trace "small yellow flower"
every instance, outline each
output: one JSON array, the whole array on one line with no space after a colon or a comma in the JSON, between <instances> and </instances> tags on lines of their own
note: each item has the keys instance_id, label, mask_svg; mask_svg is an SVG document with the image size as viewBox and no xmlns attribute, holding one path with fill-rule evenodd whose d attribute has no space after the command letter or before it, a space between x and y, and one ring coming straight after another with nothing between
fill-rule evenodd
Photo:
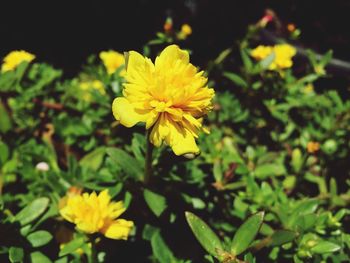
<instances>
[{"instance_id":1,"label":"small yellow flower","mask_svg":"<svg viewBox=\"0 0 350 263\"><path fill-rule=\"evenodd\" d=\"M125 63L124 55L115 51L111 50L107 51L104 51L100 52L99 56L102 61L103 61L104 65L107 70L107 73L111 75L112 74L120 67L124 65ZM122 70L120 73L121 77L122 76L125 74L125 70Z\"/></svg>"},{"instance_id":2,"label":"small yellow flower","mask_svg":"<svg viewBox=\"0 0 350 263\"><path fill-rule=\"evenodd\" d=\"M314 88L313 84L310 83L308 84L304 87L303 91L305 94L309 94L313 92L314 92Z\"/></svg>"},{"instance_id":3,"label":"small yellow flower","mask_svg":"<svg viewBox=\"0 0 350 263\"><path fill-rule=\"evenodd\" d=\"M320 144L317 142L311 142L313 141L307 143L307 149L308 153L313 153L317 152L320 148Z\"/></svg>"},{"instance_id":4,"label":"small yellow flower","mask_svg":"<svg viewBox=\"0 0 350 263\"><path fill-rule=\"evenodd\" d=\"M259 45L259 46L252 50L251 52L251 56L255 58L257 60L262 60L272 53L273 51L273 47L269 46Z\"/></svg>"},{"instance_id":5,"label":"small yellow flower","mask_svg":"<svg viewBox=\"0 0 350 263\"><path fill-rule=\"evenodd\" d=\"M23 50L19 50L17 51L13 51L8 54L3 60L3 62L1 70L3 72L14 70L18 65L25 61L29 62L28 63L35 59L35 55L34 55Z\"/></svg>"},{"instance_id":6,"label":"small yellow flower","mask_svg":"<svg viewBox=\"0 0 350 263\"><path fill-rule=\"evenodd\" d=\"M187 24L183 24L181 28L181 30L178 34L178 38L183 40L187 38L188 36L192 34L192 30L191 26Z\"/></svg>"},{"instance_id":7,"label":"small yellow flower","mask_svg":"<svg viewBox=\"0 0 350 263\"><path fill-rule=\"evenodd\" d=\"M134 51L129 51L129 56L126 74L126 78L127 82L124 86L123 97L119 97L114 100L112 107L114 116L123 125L130 128L139 122L146 122L146 129L151 129L150 138L151 143L158 147L164 142L170 146L176 155L182 155L188 153L199 154L199 149L194 139L198 137L199 130L208 131L202 127L202 118L208 111L212 109L212 99L214 95L214 90L207 87L207 78L203 76L203 71L198 72L197 68L189 62L189 55L187 51L182 50L176 45L170 45L164 49L156 59L154 64L149 58L146 58Z\"/></svg>"},{"instance_id":8,"label":"small yellow flower","mask_svg":"<svg viewBox=\"0 0 350 263\"><path fill-rule=\"evenodd\" d=\"M125 210L122 201L116 202L111 201L111 198L108 193L108 190L105 190L98 194L98 195L94 192L90 194L86 193L80 194L70 194L60 200L60 213L63 218L70 222L75 224L80 231L90 234L100 232L108 238L115 239L122 239L126 240L134 224L133 222L122 219L117 219Z\"/></svg>"},{"instance_id":9,"label":"small yellow flower","mask_svg":"<svg viewBox=\"0 0 350 263\"><path fill-rule=\"evenodd\" d=\"M181 28L181 32L185 35L188 36L192 34L192 30L191 26L187 24L183 24Z\"/></svg>"},{"instance_id":10,"label":"small yellow flower","mask_svg":"<svg viewBox=\"0 0 350 263\"><path fill-rule=\"evenodd\" d=\"M287 44L278 44L280 45L270 46L265 46L261 45L256 48L251 52L251 56L255 58L257 60L263 60L273 52L275 54L275 58L273 62L270 64L269 69L272 70L279 70L287 68L290 68L293 64L292 58L296 53L296 49L293 47Z\"/></svg>"},{"instance_id":11,"label":"small yellow flower","mask_svg":"<svg viewBox=\"0 0 350 263\"><path fill-rule=\"evenodd\" d=\"M83 100L87 101L91 101L92 99L92 97L91 90L95 90L99 92L101 95L105 95L106 93L104 85L101 81L97 80L93 80L91 81L83 81L79 83L79 88L80 88L82 92L82 96Z\"/></svg>"}]
</instances>

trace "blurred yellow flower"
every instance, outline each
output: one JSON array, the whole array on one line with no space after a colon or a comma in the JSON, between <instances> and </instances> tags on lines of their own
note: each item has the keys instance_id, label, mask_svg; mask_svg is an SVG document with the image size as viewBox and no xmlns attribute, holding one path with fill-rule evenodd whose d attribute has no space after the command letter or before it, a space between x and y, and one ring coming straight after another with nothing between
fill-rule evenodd
<instances>
[{"instance_id":1,"label":"blurred yellow flower","mask_svg":"<svg viewBox=\"0 0 350 263\"><path fill-rule=\"evenodd\" d=\"M149 58L146 58L134 51L130 51L129 54L126 76L127 83L124 84L123 97L119 97L114 100L112 107L114 116L123 125L130 128L139 122L146 122L146 129L151 129L150 138L151 143L158 147L164 142L170 146L176 155L182 155L188 153L199 154L199 149L194 139L198 137L199 130L208 131L202 127L202 118L208 111L212 109L212 99L214 95L214 90L207 87L207 78L203 76L203 71L198 72L197 68L189 62L189 55L187 51L182 50L176 45L170 45L164 49L156 59L154 64Z\"/></svg>"},{"instance_id":2,"label":"blurred yellow flower","mask_svg":"<svg viewBox=\"0 0 350 263\"><path fill-rule=\"evenodd\" d=\"M273 47L269 46L267 46L259 45L259 46L252 50L251 53L252 57L253 57L257 60L262 60L272 53L273 51Z\"/></svg>"},{"instance_id":3,"label":"blurred yellow flower","mask_svg":"<svg viewBox=\"0 0 350 263\"><path fill-rule=\"evenodd\" d=\"M18 65L25 61L30 62L34 59L35 59L35 55L34 55L23 50L17 50L9 53L3 60L3 62L1 70L3 72L14 70Z\"/></svg>"},{"instance_id":4,"label":"blurred yellow flower","mask_svg":"<svg viewBox=\"0 0 350 263\"><path fill-rule=\"evenodd\" d=\"M107 51L104 51L100 52L99 56L100 58L103 62L108 74L112 74L120 67L125 64L125 62L124 55L115 51L111 50ZM122 70L120 73L121 77L122 76L125 74L125 70Z\"/></svg>"},{"instance_id":5,"label":"blurred yellow flower","mask_svg":"<svg viewBox=\"0 0 350 263\"><path fill-rule=\"evenodd\" d=\"M192 30L191 26L187 24L183 24L181 28L181 32L185 35L187 36L192 34Z\"/></svg>"},{"instance_id":6,"label":"blurred yellow flower","mask_svg":"<svg viewBox=\"0 0 350 263\"><path fill-rule=\"evenodd\" d=\"M181 39L185 39L190 35L192 34L192 30L191 26L187 24L183 24L181 28L181 30L178 34L178 38Z\"/></svg>"},{"instance_id":7,"label":"blurred yellow flower","mask_svg":"<svg viewBox=\"0 0 350 263\"><path fill-rule=\"evenodd\" d=\"M133 222L122 219L117 219L125 210L122 201L116 202L111 201L111 198L108 193L108 190L105 190L98 194L98 195L94 192L90 194L86 193L80 194L69 194L60 200L60 213L63 218L70 222L74 223L80 231L90 234L99 232L108 238L115 239L122 239L126 240L134 224Z\"/></svg>"},{"instance_id":8,"label":"blurred yellow flower","mask_svg":"<svg viewBox=\"0 0 350 263\"><path fill-rule=\"evenodd\" d=\"M320 148L320 144L317 142L310 141L312 142L308 142L307 145L307 149L308 153L313 153L317 152Z\"/></svg>"},{"instance_id":9,"label":"blurred yellow flower","mask_svg":"<svg viewBox=\"0 0 350 263\"><path fill-rule=\"evenodd\" d=\"M293 64L292 58L296 53L296 49L290 45L286 44L277 44L279 45L271 46L265 46L261 45L256 48L252 50L251 55L253 57L257 60L262 60L264 59L272 53L276 54L275 55L275 58L273 62L269 65L269 69L272 70L279 70L287 68L290 68Z\"/></svg>"},{"instance_id":10,"label":"blurred yellow flower","mask_svg":"<svg viewBox=\"0 0 350 263\"><path fill-rule=\"evenodd\" d=\"M79 88L80 88L82 92L82 96L83 100L87 101L91 101L92 97L91 90L93 89L97 91L102 95L105 95L106 93L104 85L101 81L97 80L92 80L88 81L83 81L79 83Z\"/></svg>"},{"instance_id":11,"label":"blurred yellow flower","mask_svg":"<svg viewBox=\"0 0 350 263\"><path fill-rule=\"evenodd\" d=\"M309 94L313 92L314 92L314 87L312 83L307 84L304 88L303 91L305 94Z\"/></svg>"}]
</instances>

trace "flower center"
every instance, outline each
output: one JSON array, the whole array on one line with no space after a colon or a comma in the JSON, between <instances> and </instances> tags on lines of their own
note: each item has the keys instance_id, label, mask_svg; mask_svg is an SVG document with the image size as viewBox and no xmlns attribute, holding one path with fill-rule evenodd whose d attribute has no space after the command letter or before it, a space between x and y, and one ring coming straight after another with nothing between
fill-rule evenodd
<instances>
[{"instance_id":1,"label":"flower center","mask_svg":"<svg viewBox=\"0 0 350 263\"><path fill-rule=\"evenodd\" d=\"M171 107L171 103L170 102L166 102L162 101L152 100L150 103L151 106L158 112L164 112L170 105Z\"/></svg>"}]
</instances>

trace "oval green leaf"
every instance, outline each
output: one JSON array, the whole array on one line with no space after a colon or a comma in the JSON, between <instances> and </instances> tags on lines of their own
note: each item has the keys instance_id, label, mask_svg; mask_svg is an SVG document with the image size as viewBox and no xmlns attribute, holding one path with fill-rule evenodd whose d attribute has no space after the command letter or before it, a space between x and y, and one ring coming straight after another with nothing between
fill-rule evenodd
<instances>
[{"instance_id":1,"label":"oval green leaf","mask_svg":"<svg viewBox=\"0 0 350 263\"><path fill-rule=\"evenodd\" d=\"M335 252L341 249L341 247L337 244L327 241L322 241L318 243L318 244L311 248L311 251L314 253L320 254L329 253Z\"/></svg>"},{"instance_id":2,"label":"oval green leaf","mask_svg":"<svg viewBox=\"0 0 350 263\"><path fill-rule=\"evenodd\" d=\"M240 254L245 251L254 240L254 239L258 232L263 222L264 214L264 212L258 212L250 217L240 226L235 235L232 242L231 247L231 253L236 256Z\"/></svg>"},{"instance_id":3,"label":"oval green leaf","mask_svg":"<svg viewBox=\"0 0 350 263\"><path fill-rule=\"evenodd\" d=\"M223 247L221 241L208 225L202 220L191 212L185 212L186 218L189 225L195 236L204 249L210 254L215 257L219 259L220 259L220 254L219 256L220 251L223 251Z\"/></svg>"},{"instance_id":4,"label":"oval green leaf","mask_svg":"<svg viewBox=\"0 0 350 263\"><path fill-rule=\"evenodd\" d=\"M52 235L48 232L43 230L39 230L39 231L34 232L28 235L27 238L29 242L30 242L33 247L39 247L44 245L50 242L52 238Z\"/></svg>"},{"instance_id":5,"label":"oval green leaf","mask_svg":"<svg viewBox=\"0 0 350 263\"><path fill-rule=\"evenodd\" d=\"M271 239L271 246L279 246L289 242L293 241L297 235L296 234L295 232L287 230L278 230L272 234Z\"/></svg>"},{"instance_id":6,"label":"oval green leaf","mask_svg":"<svg viewBox=\"0 0 350 263\"><path fill-rule=\"evenodd\" d=\"M9 250L9 259L11 263L22 262L23 262L24 252L23 248L17 247L11 247Z\"/></svg>"},{"instance_id":7,"label":"oval green leaf","mask_svg":"<svg viewBox=\"0 0 350 263\"><path fill-rule=\"evenodd\" d=\"M36 199L33 201L27 206L20 211L16 216L16 220L20 222L22 224L20 225L25 225L31 222L37 218L44 213L47 208L49 204L49 199L46 197L43 197Z\"/></svg>"},{"instance_id":8,"label":"oval green leaf","mask_svg":"<svg viewBox=\"0 0 350 263\"><path fill-rule=\"evenodd\" d=\"M153 192L147 189L145 189L144 192L144 198L147 204L154 214L158 217L163 213L167 206L166 199L165 197L159 194Z\"/></svg>"}]
</instances>

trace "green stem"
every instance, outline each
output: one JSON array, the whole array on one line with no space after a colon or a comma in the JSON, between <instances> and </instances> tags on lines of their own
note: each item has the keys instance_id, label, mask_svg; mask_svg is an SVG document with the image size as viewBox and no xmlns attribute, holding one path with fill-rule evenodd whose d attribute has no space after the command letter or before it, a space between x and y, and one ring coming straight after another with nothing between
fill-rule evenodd
<instances>
[{"instance_id":1,"label":"green stem","mask_svg":"<svg viewBox=\"0 0 350 263\"><path fill-rule=\"evenodd\" d=\"M150 182L152 175L152 158L153 146L150 141L150 130L149 128L146 132L146 150L145 163L145 167L144 182L146 185Z\"/></svg>"},{"instance_id":2,"label":"green stem","mask_svg":"<svg viewBox=\"0 0 350 263\"><path fill-rule=\"evenodd\" d=\"M96 246L96 239L93 237L95 236L89 235L89 239L91 244L91 257L89 261L89 262L94 263L98 263L97 251Z\"/></svg>"}]
</instances>

